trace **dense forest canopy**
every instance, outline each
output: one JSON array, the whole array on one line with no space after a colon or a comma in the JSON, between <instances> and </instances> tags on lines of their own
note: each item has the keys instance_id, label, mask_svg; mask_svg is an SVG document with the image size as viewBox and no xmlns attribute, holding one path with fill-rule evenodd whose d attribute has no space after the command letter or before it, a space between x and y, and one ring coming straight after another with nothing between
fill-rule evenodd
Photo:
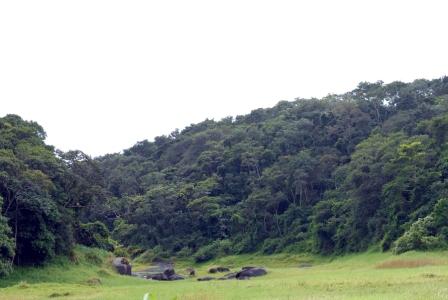
<instances>
[{"instance_id":1,"label":"dense forest canopy","mask_svg":"<svg viewBox=\"0 0 448 300\"><path fill-rule=\"evenodd\" d=\"M37 123L23 121L19 116L9 115L0 120L0 274L7 274L14 264L34 264L43 262L58 254L69 255L74 242L109 249L151 249L154 255L167 256L193 255L197 261L204 261L216 255L260 251L267 254L284 251L296 252L305 251L327 254L361 251L373 246L399 253L412 249L430 249L446 247L448 242L448 150L447 143L448 121L448 77L434 80L417 80L411 83L360 83L355 90L341 95L330 95L321 99L297 99L291 102L281 101L273 108L253 110L249 115L225 118L219 121L207 120L166 136L156 137L153 142L141 141L122 152L93 159L79 151L62 152L44 144L45 132Z\"/></svg>"}]
</instances>

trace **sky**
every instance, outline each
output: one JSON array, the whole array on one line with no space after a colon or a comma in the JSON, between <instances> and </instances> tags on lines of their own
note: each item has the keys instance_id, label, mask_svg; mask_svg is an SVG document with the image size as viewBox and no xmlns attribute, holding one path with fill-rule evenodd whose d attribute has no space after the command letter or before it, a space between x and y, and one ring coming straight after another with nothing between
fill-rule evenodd
<instances>
[{"instance_id":1,"label":"sky","mask_svg":"<svg viewBox=\"0 0 448 300\"><path fill-rule=\"evenodd\" d=\"M342 93L354 89L360 81L410 81L420 78L434 79L448 74L448 24L446 20L448 1L424 0L420 1L382 0L327 0L217 1L211 0L117 1L116 0L0 1L0 116L13 113L42 124L47 133L46 142L64 151L79 149L92 156L118 152L142 140L165 134L208 118L218 120L224 117L245 114L258 107L271 107L281 100L324 96L330 93Z\"/></svg>"}]
</instances>

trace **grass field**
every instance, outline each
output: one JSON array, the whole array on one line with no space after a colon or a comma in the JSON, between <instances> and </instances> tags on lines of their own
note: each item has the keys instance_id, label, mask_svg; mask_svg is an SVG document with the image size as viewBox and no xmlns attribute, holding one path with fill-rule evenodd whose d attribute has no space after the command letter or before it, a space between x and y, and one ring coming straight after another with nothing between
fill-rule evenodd
<instances>
[{"instance_id":1,"label":"grass field","mask_svg":"<svg viewBox=\"0 0 448 300\"><path fill-rule=\"evenodd\" d=\"M423 299L448 299L448 252L412 252L397 256L387 253L368 253L346 256L332 260L318 257L296 255L250 256L246 255L221 258L210 263L194 267L199 271L199 276L206 274L206 270L212 265L230 266L236 269L244 265L263 265L268 269L269 275L244 281L220 281L198 282L194 279L172 282L158 282L116 275L108 265L108 258L106 253L96 250L82 248L78 249L77 265L62 258L43 268L23 268L16 271L9 278L0 280L0 300L39 299L93 299L118 300L143 299L145 292L150 294L149 300L170 300L249 299ZM176 269L179 274L190 262L178 262ZM298 265L306 262L313 265L308 268L298 268Z\"/></svg>"}]
</instances>

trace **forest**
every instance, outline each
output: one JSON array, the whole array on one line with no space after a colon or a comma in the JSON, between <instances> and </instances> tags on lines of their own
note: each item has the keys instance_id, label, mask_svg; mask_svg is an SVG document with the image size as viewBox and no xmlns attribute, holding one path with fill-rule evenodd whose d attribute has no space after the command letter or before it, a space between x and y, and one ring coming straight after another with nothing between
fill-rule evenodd
<instances>
[{"instance_id":1,"label":"forest","mask_svg":"<svg viewBox=\"0 0 448 300\"><path fill-rule=\"evenodd\" d=\"M207 120L156 138L152 141L144 140L119 153L93 158L79 150L63 152L45 143L46 133L38 123L24 120L15 114L0 118L0 276L7 276L15 266L40 265L59 255L70 256L76 244L102 248L120 255L134 256L145 253L154 257L193 257L197 263L225 255L248 253L314 253L324 255L337 255L374 249L399 253L411 250L448 249L448 77L431 80L417 80L411 83L362 82L353 90L344 94L308 99L297 98L294 102L282 101L272 108L254 110L249 114L218 120Z\"/></svg>"}]
</instances>

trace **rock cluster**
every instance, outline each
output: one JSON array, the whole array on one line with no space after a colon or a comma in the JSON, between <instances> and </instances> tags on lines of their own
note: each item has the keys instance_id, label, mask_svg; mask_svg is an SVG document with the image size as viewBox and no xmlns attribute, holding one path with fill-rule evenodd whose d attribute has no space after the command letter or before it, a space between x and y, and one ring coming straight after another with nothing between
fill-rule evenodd
<instances>
[{"instance_id":1,"label":"rock cluster","mask_svg":"<svg viewBox=\"0 0 448 300\"><path fill-rule=\"evenodd\" d=\"M244 280L249 279L252 277L262 276L267 274L267 272L265 268L259 267L242 267L241 271L229 273L224 275L223 277L217 278L208 276L204 277L201 277L196 280L201 281L208 281L217 279L220 280L227 280L231 279ZM217 273L218 268L214 268L209 270L209 273ZM231 271L227 268L224 268L229 271Z\"/></svg>"},{"instance_id":2,"label":"rock cluster","mask_svg":"<svg viewBox=\"0 0 448 300\"><path fill-rule=\"evenodd\" d=\"M169 269L165 269L162 273L149 274L144 276L144 278L149 279L163 281L168 281L181 280L185 279L183 276L176 274L174 269L172 268L167 268Z\"/></svg>"},{"instance_id":3,"label":"rock cluster","mask_svg":"<svg viewBox=\"0 0 448 300\"><path fill-rule=\"evenodd\" d=\"M216 267L214 268L210 268L208 272L212 274L216 273L229 272L230 270L229 268L225 267Z\"/></svg>"}]
</instances>

